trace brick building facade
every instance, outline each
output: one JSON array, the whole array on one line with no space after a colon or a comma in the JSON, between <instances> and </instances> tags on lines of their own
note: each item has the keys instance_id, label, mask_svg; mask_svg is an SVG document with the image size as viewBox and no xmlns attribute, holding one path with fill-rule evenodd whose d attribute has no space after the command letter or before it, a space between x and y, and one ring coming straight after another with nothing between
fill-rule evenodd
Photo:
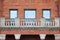
<instances>
[{"instance_id":1,"label":"brick building facade","mask_svg":"<svg viewBox=\"0 0 60 40\"><path fill-rule=\"evenodd\" d=\"M54 18L56 16L56 13L57 13L56 10L57 10L57 7L56 4L54 0L46 0L46 1L45 0L39 0L37 1L37 0L33 1L31 0L28 1L27 0L21 0L21 1L20 0L15 0L15 1L7 0L7 1L5 0L0 1L0 3L1 5L0 5L1 7L0 8L2 8L1 11L3 13L3 15L5 18L9 18L9 11L10 9L18 9L18 17L20 17L20 18L24 18L24 14L23 13L24 13L24 9L36 9L37 10L37 14L36 14L37 15L36 18L39 18L42 17L42 9L51 9L51 17ZM53 13L55 13L55 15ZM2 14L0 14L1 16ZM5 15L5 14L7 14ZM38 4L38 5L37 4ZM52 4L52 5L51 5ZM37 6L36 5L37 5ZM40 10L41 10L41 11ZM3 11L3 12L2 11ZM52 15L53 15L53 16Z\"/></svg>"},{"instance_id":2,"label":"brick building facade","mask_svg":"<svg viewBox=\"0 0 60 40\"><path fill-rule=\"evenodd\" d=\"M25 14L24 14L26 10L29 10L29 11L32 10L36 12L35 16L35 19L38 20L38 21L36 21L37 23L36 24L37 26L40 26L38 25L39 19L41 19L42 18L42 20L44 21L43 19L44 16L43 16L43 12L45 10L47 11L47 10L50 11L50 19L52 19L52 20L56 18L56 20L58 20L58 21L55 21L58 22L57 24L57 26L59 26L58 28L60 28L60 26L59 26L59 20L58 19L59 19L60 16L60 0L0 0L0 19L2 22L0 22L0 26L4 27L2 25L4 24L3 20L10 19L10 17L11 15L10 14L11 12L9 12L13 10L14 11L14 10L17 10L17 20L15 19L15 21L20 20L20 19L25 19ZM45 36L47 37L46 35L48 35L48 37L52 35L52 36L55 36L55 39L54 40L56 39L56 40L60 40L59 38L60 38L59 34L60 35L60 29L57 29L57 30L51 30L50 28L49 30L36 30L33 28L34 30L28 30L29 28L26 30L23 27L24 30L21 30L19 29L18 31L17 29L13 30L14 28L9 28L10 30L6 30L8 28L4 29L6 27L6 25L8 25L8 27L10 27L11 26L11 24L9 24L9 25L8 24L5 24L5 27L1 29L0 27L0 37L2 39L3 38L3 40L5 39L5 36L6 36L6 38L8 37L6 35L10 36L9 35L11 36L11 35L15 35L15 39L14 39L15 40L15 39L19 39L21 35L26 35L27 36L27 35L30 35L31 36L31 35L39 35L41 39L44 39L45 38ZM15 22L13 21L14 23L12 23L13 26L15 26L15 24L14 24ZM50 38L50 40L53 40L53 38ZM17 24L18 22L16 24L17 26L19 25ZM28 26L32 26L28 24ZM44 40L48 40L49 38ZM49 24L46 25L50 26ZM19 17L20 19L18 19ZM3 22L3 24L1 24ZM22 23L21 25L23 25ZM7 38L6 40L8 40ZM39 40L38 38L37 40ZM26 40L27 40L27 37ZM10 23L10 21L9 22ZM53 26L53 24L52 25ZM54 26L56 26L54 25ZM33 37L35 37L33 36ZM24 38L23 39L24 40ZM31 40L31 38L30 39ZM29 20L29 19L28 19ZM43 24L43 23L42 24ZM25 26L26 26L26 25ZM32 25L33 26L33 25ZM2 30L3 29L3 30ZM11 30L12 29L12 30ZM16 34L16 35L15 34ZM13 40L13 39L12 40ZM22 39L21 39L22 40Z\"/></svg>"}]
</instances>

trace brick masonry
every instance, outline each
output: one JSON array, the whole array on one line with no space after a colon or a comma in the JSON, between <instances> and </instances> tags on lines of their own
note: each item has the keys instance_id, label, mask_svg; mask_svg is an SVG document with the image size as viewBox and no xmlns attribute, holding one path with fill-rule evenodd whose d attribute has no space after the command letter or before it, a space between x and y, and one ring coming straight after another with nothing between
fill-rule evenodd
<instances>
[{"instance_id":1,"label":"brick masonry","mask_svg":"<svg viewBox=\"0 0 60 40\"><path fill-rule=\"evenodd\" d=\"M58 6L59 8L58 7L59 11L59 18L60 16L60 0L58 2Z\"/></svg>"},{"instance_id":2,"label":"brick masonry","mask_svg":"<svg viewBox=\"0 0 60 40\"><path fill-rule=\"evenodd\" d=\"M42 9L51 9L51 18L55 18L56 16L60 16L60 0L58 0L57 4L58 3L58 9L56 4L56 1L55 0L0 0L0 17L5 17L5 18L9 18L9 9L18 9L18 16L19 18L24 18L24 9L36 9L36 18L38 19L38 18L41 18L42 17ZM39 33L39 30L37 31L37 33L35 31L30 31L36 33L36 34ZM5 31L4 32L2 31L0 33L5 33ZM10 31L10 32L12 32L12 33L16 31ZM21 33L25 33L22 30ZM60 33L60 31L57 31L58 33ZM24 31L27 32L28 35L28 31ZM8 33L9 31L6 31ZM53 32L56 33L56 31ZM59 12L57 13L57 11ZM43 32L41 31L41 32ZM59 15L58 14L59 14ZM48 32L47 32L48 33Z\"/></svg>"},{"instance_id":3,"label":"brick masonry","mask_svg":"<svg viewBox=\"0 0 60 40\"><path fill-rule=\"evenodd\" d=\"M58 30L51 31L53 30L49 31L51 30L1 30L0 33L3 34L21 34L30 35L34 34L32 35L44 34L59 34L60 31Z\"/></svg>"},{"instance_id":4,"label":"brick masonry","mask_svg":"<svg viewBox=\"0 0 60 40\"><path fill-rule=\"evenodd\" d=\"M2 6L2 7L0 7L1 11L4 11L2 12L3 13L3 15L0 13L0 15L2 15L3 17L5 17L5 18L9 18L9 9L18 9L18 17L20 17L20 18L24 18L24 9L36 9L36 18L41 18L42 17L42 9L51 9L51 18L53 18L56 17L57 11L56 11L57 10L56 3L55 3L55 0L29 0L29 1L28 0L3 0L3 2L1 3L2 0L0 0L0 3L1 5L0 6ZM3 7L3 10L1 8ZM2 4L3 3L3 4ZM3 5L3 6L2 6Z\"/></svg>"}]
</instances>

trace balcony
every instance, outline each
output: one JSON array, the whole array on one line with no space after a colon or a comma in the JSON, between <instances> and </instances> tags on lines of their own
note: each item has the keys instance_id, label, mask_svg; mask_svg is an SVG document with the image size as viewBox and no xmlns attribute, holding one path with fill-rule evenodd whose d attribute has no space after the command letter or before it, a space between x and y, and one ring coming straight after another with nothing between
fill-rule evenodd
<instances>
[{"instance_id":1,"label":"balcony","mask_svg":"<svg viewBox=\"0 0 60 40\"><path fill-rule=\"evenodd\" d=\"M60 30L60 19L59 18L51 19L49 20L44 18L36 19L19 19L21 18L10 19L0 18L0 30Z\"/></svg>"}]
</instances>

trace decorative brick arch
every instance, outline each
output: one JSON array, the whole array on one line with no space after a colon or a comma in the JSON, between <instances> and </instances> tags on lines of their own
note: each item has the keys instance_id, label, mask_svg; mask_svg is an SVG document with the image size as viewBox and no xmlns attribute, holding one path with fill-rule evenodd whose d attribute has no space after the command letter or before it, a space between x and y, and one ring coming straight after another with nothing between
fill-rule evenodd
<instances>
[{"instance_id":1,"label":"decorative brick arch","mask_svg":"<svg viewBox=\"0 0 60 40\"><path fill-rule=\"evenodd\" d=\"M55 40L55 36L53 34L51 35L46 35L45 40Z\"/></svg>"},{"instance_id":2,"label":"decorative brick arch","mask_svg":"<svg viewBox=\"0 0 60 40\"><path fill-rule=\"evenodd\" d=\"M39 36L40 35L21 35L21 36L20 40L41 40Z\"/></svg>"},{"instance_id":3,"label":"decorative brick arch","mask_svg":"<svg viewBox=\"0 0 60 40\"><path fill-rule=\"evenodd\" d=\"M13 35L6 35L6 39L4 40L15 40L15 36Z\"/></svg>"}]
</instances>

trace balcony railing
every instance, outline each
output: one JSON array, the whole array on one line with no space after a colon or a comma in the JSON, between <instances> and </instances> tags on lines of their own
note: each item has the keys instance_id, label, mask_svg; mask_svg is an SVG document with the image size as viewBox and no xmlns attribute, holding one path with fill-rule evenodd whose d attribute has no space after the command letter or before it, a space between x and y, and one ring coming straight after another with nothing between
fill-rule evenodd
<instances>
[{"instance_id":1,"label":"balcony railing","mask_svg":"<svg viewBox=\"0 0 60 40\"><path fill-rule=\"evenodd\" d=\"M60 24L59 26L60 22L60 19L58 18L52 19L54 20L50 19L50 20L44 18L38 19L19 19L21 18L10 19L0 18L0 30L7 29L21 29L19 30L24 29L24 30L29 29L30 31L30 29L43 30L41 29L46 30L47 29L48 30L52 30L50 29L55 30L60 30Z\"/></svg>"}]
</instances>

